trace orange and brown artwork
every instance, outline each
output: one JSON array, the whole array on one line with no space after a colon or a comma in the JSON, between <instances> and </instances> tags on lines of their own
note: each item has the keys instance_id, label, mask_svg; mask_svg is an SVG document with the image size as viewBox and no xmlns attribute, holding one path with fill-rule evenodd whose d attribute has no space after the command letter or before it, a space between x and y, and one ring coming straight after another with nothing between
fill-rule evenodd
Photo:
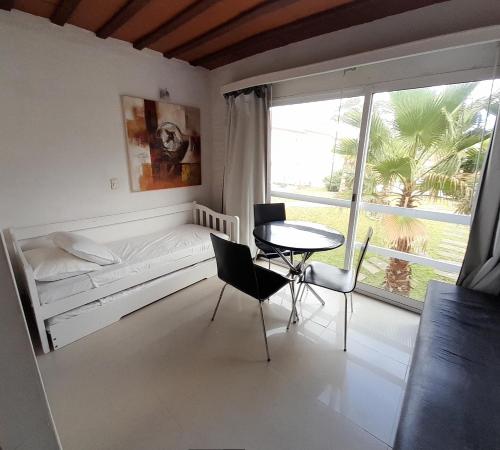
<instances>
[{"instance_id":1,"label":"orange and brown artwork","mask_svg":"<svg viewBox=\"0 0 500 450\"><path fill-rule=\"evenodd\" d=\"M144 191L197 185L201 185L200 109L196 108L126 96L122 96L122 101L126 131L129 168L132 191Z\"/></svg>"}]
</instances>

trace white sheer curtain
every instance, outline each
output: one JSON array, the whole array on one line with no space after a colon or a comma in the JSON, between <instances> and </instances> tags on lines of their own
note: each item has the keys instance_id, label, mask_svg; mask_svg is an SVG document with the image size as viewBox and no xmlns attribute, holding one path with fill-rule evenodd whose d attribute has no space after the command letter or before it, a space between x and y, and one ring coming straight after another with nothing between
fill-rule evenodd
<instances>
[{"instance_id":1,"label":"white sheer curtain","mask_svg":"<svg viewBox=\"0 0 500 450\"><path fill-rule=\"evenodd\" d=\"M471 228L469 240L461 272L456 284L475 290L500 296L500 135L500 119L498 115L493 139L486 163Z\"/></svg>"},{"instance_id":2,"label":"white sheer curtain","mask_svg":"<svg viewBox=\"0 0 500 450\"><path fill-rule=\"evenodd\" d=\"M234 92L225 95L227 108L226 123L225 163L223 193L223 209L226 214L235 215L240 218L240 242L249 245L254 255L256 250L252 233L254 224L253 207L254 203L265 203L265 197L268 145L269 147L269 112L270 86L259 86L242 91Z\"/></svg>"},{"instance_id":3,"label":"white sheer curtain","mask_svg":"<svg viewBox=\"0 0 500 450\"><path fill-rule=\"evenodd\" d=\"M457 284L475 290L500 296L500 122L500 103L492 102L492 97L498 86L500 53L500 43L498 43L496 58L494 66L490 96L490 102L487 116L492 115L497 118L487 158L485 162L476 204L474 210L469 239L463 263Z\"/></svg>"}]
</instances>

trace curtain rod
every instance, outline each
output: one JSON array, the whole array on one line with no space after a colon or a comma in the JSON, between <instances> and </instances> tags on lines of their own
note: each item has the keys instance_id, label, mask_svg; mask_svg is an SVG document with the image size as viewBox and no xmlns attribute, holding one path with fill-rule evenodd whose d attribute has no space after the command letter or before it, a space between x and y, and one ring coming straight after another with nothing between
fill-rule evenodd
<instances>
[{"instance_id":1,"label":"curtain rod","mask_svg":"<svg viewBox=\"0 0 500 450\"><path fill-rule=\"evenodd\" d=\"M442 51L462 47L491 43L500 41L500 25L495 25L418 40L411 42L355 54L330 60L255 76L226 84L221 87L221 94L223 94L256 86L286 81L299 78L339 71L362 66Z\"/></svg>"}]
</instances>

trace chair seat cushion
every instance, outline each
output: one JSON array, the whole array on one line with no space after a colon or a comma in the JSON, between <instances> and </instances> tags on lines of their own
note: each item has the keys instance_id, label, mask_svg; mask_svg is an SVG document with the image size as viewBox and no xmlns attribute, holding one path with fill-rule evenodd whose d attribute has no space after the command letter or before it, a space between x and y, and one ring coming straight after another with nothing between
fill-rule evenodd
<instances>
[{"instance_id":1,"label":"chair seat cushion","mask_svg":"<svg viewBox=\"0 0 500 450\"><path fill-rule=\"evenodd\" d=\"M265 300L274 294L287 284L289 283L289 280L285 277L278 273L257 265L254 265L258 283L259 287L259 300Z\"/></svg>"},{"instance_id":2,"label":"chair seat cushion","mask_svg":"<svg viewBox=\"0 0 500 450\"><path fill-rule=\"evenodd\" d=\"M335 291L347 293L353 291L355 284L355 271L342 269L320 262L312 262L306 268L303 281L307 283Z\"/></svg>"}]
</instances>

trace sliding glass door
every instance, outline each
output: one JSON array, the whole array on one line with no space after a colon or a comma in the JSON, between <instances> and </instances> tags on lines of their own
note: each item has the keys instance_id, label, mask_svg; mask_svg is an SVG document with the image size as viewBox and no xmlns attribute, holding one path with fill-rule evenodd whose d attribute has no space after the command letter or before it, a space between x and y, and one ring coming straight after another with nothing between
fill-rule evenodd
<instances>
[{"instance_id":1,"label":"sliding glass door","mask_svg":"<svg viewBox=\"0 0 500 450\"><path fill-rule=\"evenodd\" d=\"M364 97L353 97L282 106L272 108L271 158L271 190L273 202L284 201L286 205L288 220L310 221L330 226L340 231L347 236L349 229L349 222L357 153L352 151L352 145L356 146L360 135L360 125L349 118L363 108ZM347 246L343 246L338 250L316 254L313 258L338 266L344 266Z\"/></svg>"},{"instance_id":2,"label":"sliding glass door","mask_svg":"<svg viewBox=\"0 0 500 450\"><path fill-rule=\"evenodd\" d=\"M348 238L343 249L317 255L313 258L339 266L350 266L369 226L374 228L374 238L361 272L360 290L419 309L423 300L428 282L432 279L455 282L462 262L468 237L471 213L484 159L488 150L498 108L498 94L491 80L486 81L383 92L370 92L364 96L272 107L271 176L271 201L286 201L288 218L322 223L341 230Z\"/></svg>"}]
</instances>

